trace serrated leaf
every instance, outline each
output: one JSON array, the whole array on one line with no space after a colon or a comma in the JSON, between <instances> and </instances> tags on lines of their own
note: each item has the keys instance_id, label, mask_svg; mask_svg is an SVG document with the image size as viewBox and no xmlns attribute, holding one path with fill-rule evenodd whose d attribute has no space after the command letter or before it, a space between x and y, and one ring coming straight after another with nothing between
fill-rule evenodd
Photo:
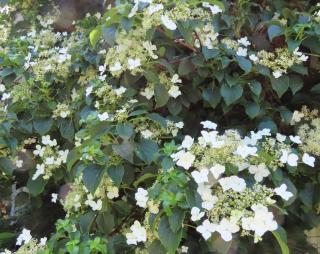
<instances>
[{"instance_id":1,"label":"serrated leaf","mask_svg":"<svg viewBox=\"0 0 320 254\"><path fill-rule=\"evenodd\" d=\"M167 103L169 99L169 95L167 90L166 90L165 86L159 83L155 85L155 93L156 107L158 108L163 106Z\"/></svg>"},{"instance_id":2,"label":"serrated leaf","mask_svg":"<svg viewBox=\"0 0 320 254\"><path fill-rule=\"evenodd\" d=\"M297 93L297 92L303 88L303 81L301 77L297 75L291 75L289 81L289 85L291 90L293 94L293 95Z\"/></svg>"},{"instance_id":3,"label":"serrated leaf","mask_svg":"<svg viewBox=\"0 0 320 254\"><path fill-rule=\"evenodd\" d=\"M252 119L259 115L260 111L260 105L256 104L258 103L252 102L250 102L246 104L245 107L246 114Z\"/></svg>"},{"instance_id":4,"label":"serrated leaf","mask_svg":"<svg viewBox=\"0 0 320 254\"><path fill-rule=\"evenodd\" d=\"M93 164L88 164L90 165L86 166L83 172L83 180L84 184L89 191L93 194L99 185L105 171L100 166Z\"/></svg>"},{"instance_id":5,"label":"serrated leaf","mask_svg":"<svg viewBox=\"0 0 320 254\"><path fill-rule=\"evenodd\" d=\"M239 65L242 70L246 72L244 73L246 73L250 72L252 68L252 64L250 60L246 59L246 58L241 56L237 56L236 58Z\"/></svg>"},{"instance_id":6,"label":"serrated leaf","mask_svg":"<svg viewBox=\"0 0 320 254\"><path fill-rule=\"evenodd\" d=\"M174 254L178 248L179 245L182 237L182 230L180 230L177 232L173 232L170 227L168 220L169 219L165 216L163 216L160 220L158 231L159 238L162 244L167 250L170 254Z\"/></svg>"},{"instance_id":7,"label":"serrated leaf","mask_svg":"<svg viewBox=\"0 0 320 254\"><path fill-rule=\"evenodd\" d=\"M158 153L159 148L157 143L155 141L151 140L144 140L137 144L137 146L136 153L139 158L148 164L152 164L151 163L156 157Z\"/></svg>"},{"instance_id":8,"label":"serrated leaf","mask_svg":"<svg viewBox=\"0 0 320 254\"><path fill-rule=\"evenodd\" d=\"M114 152L123 158L127 160L132 163L134 163L133 162L134 144L132 142L124 141L124 142L120 144L116 144L112 145L112 148Z\"/></svg>"},{"instance_id":9,"label":"serrated leaf","mask_svg":"<svg viewBox=\"0 0 320 254\"><path fill-rule=\"evenodd\" d=\"M182 224L184 220L185 216L185 212L182 209L176 208L172 210L172 215L168 217L170 228L173 232L176 232L182 228Z\"/></svg>"},{"instance_id":10,"label":"serrated leaf","mask_svg":"<svg viewBox=\"0 0 320 254\"><path fill-rule=\"evenodd\" d=\"M276 37L284 34L284 31L280 26L276 25L272 25L268 27L268 36L270 41L274 40L272 39Z\"/></svg>"},{"instance_id":11,"label":"serrated leaf","mask_svg":"<svg viewBox=\"0 0 320 254\"><path fill-rule=\"evenodd\" d=\"M117 132L120 137L124 140L127 140L131 138L134 132L133 126L131 124L125 123L118 123L116 127Z\"/></svg>"},{"instance_id":12,"label":"serrated leaf","mask_svg":"<svg viewBox=\"0 0 320 254\"><path fill-rule=\"evenodd\" d=\"M239 85L235 85L231 87L224 83L221 87L220 90L220 92L225 101L228 106L232 104L236 101L242 96L243 92L243 88Z\"/></svg>"},{"instance_id":13,"label":"serrated leaf","mask_svg":"<svg viewBox=\"0 0 320 254\"><path fill-rule=\"evenodd\" d=\"M271 77L271 84L274 91L276 91L277 94L280 99L287 90L288 90L289 86L289 77L284 75L278 78Z\"/></svg>"}]
</instances>

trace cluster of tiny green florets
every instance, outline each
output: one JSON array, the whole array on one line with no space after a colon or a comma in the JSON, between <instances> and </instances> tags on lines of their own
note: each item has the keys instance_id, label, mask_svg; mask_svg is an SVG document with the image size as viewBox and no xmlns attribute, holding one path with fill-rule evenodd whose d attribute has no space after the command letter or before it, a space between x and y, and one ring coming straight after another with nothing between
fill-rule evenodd
<instances>
[{"instance_id":1,"label":"cluster of tiny green florets","mask_svg":"<svg viewBox=\"0 0 320 254\"><path fill-rule=\"evenodd\" d=\"M298 132L298 134L303 142L300 146L303 151L305 152L314 154L319 156L320 154L320 145L319 147L320 141L320 118L316 118L307 123L303 124L299 127Z\"/></svg>"},{"instance_id":2,"label":"cluster of tiny green florets","mask_svg":"<svg viewBox=\"0 0 320 254\"><path fill-rule=\"evenodd\" d=\"M213 208L207 212L207 216L209 217L211 221L217 223L223 218L230 218L236 212L240 213L244 217L249 217L253 216L254 212L249 208L255 204L261 204L265 206L269 206L272 202L271 198L274 194L273 190L263 185L259 184L255 184L255 185L251 187L247 187L244 191L240 192L236 192L232 190L223 191L221 187L217 186L214 190L214 194L217 198L217 202L215 203Z\"/></svg>"},{"instance_id":3,"label":"cluster of tiny green florets","mask_svg":"<svg viewBox=\"0 0 320 254\"><path fill-rule=\"evenodd\" d=\"M45 246L40 245L35 239L31 239L29 242L23 245L15 252L10 252L7 254L34 254L45 249Z\"/></svg>"},{"instance_id":4,"label":"cluster of tiny green florets","mask_svg":"<svg viewBox=\"0 0 320 254\"><path fill-rule=\"evenodd\" d=\"M286 48L276 48L275 52L268 52L264 50L258 52L257 56L258 56L259 60L258 62L259 64L269 68L273 71L276 72L287 73L287 70L291 67L296 64L301 64L303 61L296 55L291 52Z\"/></svg>"}]
</instances>

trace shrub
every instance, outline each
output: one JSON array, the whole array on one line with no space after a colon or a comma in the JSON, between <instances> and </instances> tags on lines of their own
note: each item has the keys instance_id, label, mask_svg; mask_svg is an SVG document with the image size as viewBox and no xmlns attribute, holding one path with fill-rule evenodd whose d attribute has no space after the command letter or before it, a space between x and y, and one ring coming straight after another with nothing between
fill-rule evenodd
<instances>
[{"instance_id":1,"label":"shrub","mask_svg":"<svg viewBox=\"0 0 320 254\"><path fill-rule=\"evenodd\" d=\"M105 13L89 14L75 22L71 31L58 31L59 8L49 2L12 0L2 4L0 23L2 30L0 60L1 93L0 136L1 204L0 248L6 253L41 253L254 253L259 250L265 253L317 253L307 241L305 231L319 225L319 175L317 162L319 137L319 64L320 6L310 1L227 1L209 0L205 2L196 0L182 1L159 0L119 1L105 8Z\"/></svg>"}]
</instances>

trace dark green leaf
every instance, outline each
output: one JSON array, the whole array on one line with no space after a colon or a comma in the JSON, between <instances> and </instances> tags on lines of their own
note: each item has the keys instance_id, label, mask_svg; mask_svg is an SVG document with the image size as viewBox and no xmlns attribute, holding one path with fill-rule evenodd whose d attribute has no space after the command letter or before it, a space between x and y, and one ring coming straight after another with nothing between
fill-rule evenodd
<instances>
[{"instance_id":1,"label":"dark green leaf","mask_svg":"<svg viewBox=\"0 0 320 254\"><path fill-rule=\"evenodd\" d=\"M4 174L8 175L12 175L14 168L14 166L11 160L7 158L3 157L0 157L0 169Z\"/></svg>"},{"instance_id":2,"label":"dark green leaf","mask_svg":"<svg viewBox=\"0 0 320 254\"><path fill-rule=\"evenodd\" d=\"M149 164L155 159L159 149L157 143L152 140L144 140L137 144L137 146L136 153L139 158L145 162Z\"/></svg>"},{"instance_id":3,"label":"dark green leaf","mask_svg":"<svg viewBox=\"0 0 320 254\"><path fill-rule=\"evenodd\" d=\"M112 148L114 152L123 158L127 160L132 163L133 163L134 143L128 141L125 141L120 144L116 144L112 145Z\"/></svg>"},{"instance_id":4,"label":"dark green leaf","mask_svg":"<svg viewBox=\"0 0 320 254\"><path fill-rule=\"evenodd\" d=\"M260 105L256 104L258 103L252 102L248 102L245 106L245 110L247 115L252 119L259 115L260 109Z\"/></svg>"},{"instance_id":5,"label":"dark green leaf","mask_svg":"<svg viewBox=\"0 0 320 254\"><path fill-rule=\"evenodd\" d=\"M164 85L163 85L159 83L155 85L155 93L156 107L158 107L158 108L163 106L167 103L169 99L169 95Z\"/></svg>"},{"instance_id":6,"label":"dark green leaf","mask_svg":"<svg viewBox=\"0 0 320 254\"><path fill-rule=\"evenodd\" d=\"M89 164L91 165L86 166L83 172L83 182L87 189L88 189L93 195L99 185L102 178L105 172L102 168L97 165L93 164Z\"/></svg>"},{"instance_id":7,"label":"dark green leaf","mask_svg":"<svg viewBox=\"0 0 320 254\"><path fill-rule=\"evenodd\" d=\"M225 83L221 86L220 92L225 101L227 105L231 105L232 104L236 101L241 97L243 92L243 88L239 85L237 85L230 87Z\"/></svg>"},{"instance_id":8,"label":"dark green leaf","mask_svg":"<svg viewBox=\"0 0 320 254\"><path fill-rule=\"evenodd\" d=\"M125 123L118 123L116 127L117 132L120 137L125 140L126 140L130 139L134 132L133 126L131 124Z\"/></svg>"},{"instance_id":9,"label":"dark green leaf","mask_svg":"<svg viewBox=\"0 0 320 254\"><path fill-rule=\"evenodd\" d=\"M172 215L168 217L170 228L173 232L176 232L182 228L182 226L185 216L185 211L181 210L183 209L175 208L173 211Z\"/></svg>"},{"instance_id":10,"label":"dark green leaf","mask_svg":"<svg viewBox=\"0 0 320 254\"><path fill-rule=\"evenodd\" d=\"M278 78L277 79L272 76L271 79L271 84L274 91L276 91L277 95L280 97L282 97L284 93L288 90L289 86L289 77L284 75Z\"/></svg>"},{"instance_id":11,"label":"dark green leaf","mask_svg":"<svg viewBox=\"0 0 320 254\"><path fill-rule=\"evenodd\" d=\"M279 227L276 231L272 231L272 232L276 239L281 249L281 253L284 254L290 254L290 251L287 244L287 237L286 232L283 228L279 226Z\"/></svg>"},{"instance_id":12,"label":"dark green leaf","mask_svg":"<svg viewBox=\"0 0 320 254\"><path fill-rule=\"evenodd\" d=\"M36 132L43 136L44 135L50 130L53 124L53 120L50 118L41 118L37 119L34 119L33 122L34 130L35 128Z\"/></svg>"},{"instance_id":13,"label":"dark green leaf","mask_svg":"<svg viewBox=\"0 0 320 254\"><path fill-rule=\"evenodd\" d=\"M297 75L291 75L290 78L289 85L291 90L293 94L295 94L300 90L302 89L303 85L303 81L301 77Z\"/></svg>"},{"instance_id":14,"label":"dark green leaf","mask_svg":"<svg viewBox=\"0 0 320 254\"><path fill-rule=\"evenodd\" d=\"M180 243L182 235L182 230L180 230L177 232L173 232L170 227L168 220L169 219L165 216L163 216L160 221L158 231L159 238L162 244L167 250L167 251L171 254L175 253Z\"/></svg>"},{"instance_id":15,"label":"dark green leaf","mask_svg":"<svg viewBox=\"0 0 320 254\"><path fill-rule=\"evenodd\" d=\"M120 185L121 184L124 173L124 169L123 165L116 165L118 166L113 165L107 168L107 172L109 176L116 185Z\"/></svg>"},{"instance_id":16,"label":"dark green leaf","mask_svg":"<svg viewBox=\"0 0 320 254\"><path fill-rule=\"evenodd\" d=\"M252 68L252 64L250 60L246 59L246 58L241 56L237 56L236 58L239 65L241 69L247 73L250 72Z\"/></svg>"},{"instance_id":17,"label":"dark green leaf","mask_svg":"<svg viewBox=\"0 0 320 254\"><path fill-rule=\"evenodd\" d=\"M274 37L276 37L284 34L284 30L279 26L276 25L272 25L268 27L268 36L270 41L272 41Z\"/></svg>"}]
</instances>

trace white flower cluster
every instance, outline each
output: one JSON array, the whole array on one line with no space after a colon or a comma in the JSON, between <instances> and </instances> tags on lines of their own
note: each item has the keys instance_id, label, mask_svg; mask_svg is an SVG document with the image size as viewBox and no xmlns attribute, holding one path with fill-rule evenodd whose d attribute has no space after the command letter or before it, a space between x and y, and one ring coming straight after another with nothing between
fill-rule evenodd
<instances>
[{"instance_id":1,"label":"white flower cluster","mask_svg":"<svg viewBox=\"0 0 320 254\"><path fill-rule=\"evenodd\" d=\"M297 166L300 156L303 163L313 167L315 162L315 158L305 153L301 156L291 146L302 143L299 136L285 136L279 133L273 139L270 129L265 129L255 132L251 131L249 135L243 138L235 131L226 131L222 136L216 131L217 125L210 121L200 122L206 130L201 131L201 135L196 143L191 136L185 136L183 141L178 148L178 152L171 155L177 166L187 169L193 167L197 169L191 172L192 179L198 184L197 191L202 200L201 207L193 207L191 210L191 221L198 221L207 215L207 218L197 227L197 231L201 233L205 239L209 239L213 232L218 232L225 241L231 241L233 233L239 232L241 228L246 231L252 231L256 242L259 241L265 232L276 230L278 226L272 213L268 211L268 206L276 202L271 197L277 195L287 202L294 194L287 190L288 186L284 183L273 189L268 188L260 183L270 175L272 170L278 170L286 164L290 166ZM223 214L223 209L214 210L221 197L235 196L238 192L244 198L243 202L248 205L244 210L234 211L228 214ZM252 186L246 183L247 179L254 179L257 185L262 187L257 189L258 196L261 196L264 190L266 194L264 202L260 200L253 203L255 199L247 199L243 193L250 193ZM239 175L235 175L235 171L228 172L227 164L232 164L237 169ZM218 224L216 220L212 221L213 216L219 219ZM217 210L222 214L214 214ZM217 188L222 190L216 193ZM240 199L235 202L242 202Z\"/></svg>"},{"instance_id":2,"label":"white flower cluster","mask_svg":"<svg viewBox=\"0 0 320 254\"><path fill-rule=\"evenodd\" d=\"M135 198L137 203L137 206L144 208L147 208L148 206L149 211L153 214L158 214L159 212L159 204L154 202L154 201L149 199L148 196L148 191L140 187L135 194Z\"/></svg>"},{"instance_id":3,"label":"white flower cluster","mask_svg":"<svg viewBox=\"0 0 320 254\"><path fill-rule=\"evenodd\" d=\"M132 226L130 227L131 231L132 232L127 233L126 236L127 240L127 244L132 245L137 245L137 243L142 242L146 242L147 240L147 234L146 229L142 226L141 226L140 222L136 220Z\"/></svg>"},{"instance_id":4,"label":"white flower cluster","mask_svg":"<svg viewBox=\"0 0 320 254\"><path fill-rule=\"evenodd\" d=\"M39 176L42 176L44 180L45 179L49 179L52 175L54 170L57 169L66 163L67 158L69 151L70 150L60 150L58 145L56 139L52 139L52 141L50 135L45 135L47 136L42 136L41 141L42 142L38 144L37 143L36 148L32 153L42 161L36 165L36 170L32 178L32 180L36 180Z\"/></svg>"}]
</instances>

